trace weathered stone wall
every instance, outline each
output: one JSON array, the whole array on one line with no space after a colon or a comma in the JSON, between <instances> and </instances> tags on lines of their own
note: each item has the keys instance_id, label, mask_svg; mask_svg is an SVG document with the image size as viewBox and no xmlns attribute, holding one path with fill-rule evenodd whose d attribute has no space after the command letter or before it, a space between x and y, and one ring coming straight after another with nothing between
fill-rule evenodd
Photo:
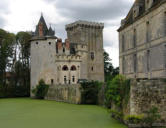
<instances>
[{"instance_id":1,"label":"weathered stone wall","mask_svg":"<svg viewBox=\"0 0 166 128\"><path fill-rule=\"evenodd\" d=\"M165 60L166 52L166 13L165 7L166 9L166 3L160 5L160 7L154 9L130 25L119 32L119 37L120 59L120 73L123 74L129 78L165 78L166 76L166 58ZM136 61L134 64L134 55L136 55ZM136 66L136 71L134 71L134 66Z\"/></svg>"},{"instance_id":2,"label":"weathered stone wall","mask_svg":"<svg viewBox=\"0 0 166 128\"><path fill-rule=\"evenodd\" d=\"M130 94L129 105L128 107L130 111L129 110L129 114L132 115L138 115L143 113L146 111L150 110L152 106L154 106L158 108L160 114L162 119L166 121L166 81L163 80L165 79L158 79L154 80L138 80L140 81L132 80L131 83L131 87ZM128 111L126 111L127 112L128 114Z\"/></svg>"},{"instance_id":3,"label":"weathered stone wall","mask_svg":"<svg viewBox=\"0 0 166 128\"><path fill-rule=\"evenodd\" d=\"M96 80L105 82L104 81L104 70L103 45L103 32L104 24L102 23L91 22L85 21L76 21L76 22L66 25L66 29L68 38L72 43L82 44L86 44L88 50L84 57L83 55L81 66L82 67L81 72L83 72L82 77L89 80ZM91 55L94 54L94 58L92 60Z\"/></svg>"},{"instance_id":4,"label":"weathered stone wall","mask_svg":"<svg viewBox=\"0 0 166 128\"><path fill-rule=\"evenodd\" d=\"M80 104L81 102L81 87L78 83L77 85L52 85L50 86L46 97L45 98L45 99L50 100L54 100L64 102L76 104Z\"/></svg>"}]
</instances>

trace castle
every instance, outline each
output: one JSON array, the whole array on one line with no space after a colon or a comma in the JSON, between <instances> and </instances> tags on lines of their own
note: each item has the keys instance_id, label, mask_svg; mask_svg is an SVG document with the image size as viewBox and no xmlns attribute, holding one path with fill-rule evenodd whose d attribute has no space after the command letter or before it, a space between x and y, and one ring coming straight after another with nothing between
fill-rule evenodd
<instances>
[{"instance_id":1,"label":"castle","mask_svg":"<svg viewBox=\"0 0 166 128\"><path fill-rule=\"evenodd\" d=\"M39 22L36 27L35 36L31 40L31 88L35 88L41 78L48 84L53 85L70 85L77 84L78 81L85 80L91 81L91 80L104 82L104 69L103 48L103 31L104 25L103 23L99 23L83 21L77 21L71 24L66 25L66 29L68 38L63 43L61 38L56 37L54 32L50 26L49 30L43 16L41 15Z\"/></svg>"},{"instance_id":2,"label":"castle","mask_svg":"<svg viewBox=\"0 0 166 128\"><path fill-rule=\"evenodd\" d=\"M166 4L165 0L136 0L134 4L126 17L126 18L121 21L121 26L118 31L119 31L119 36L120 58L120 73L130 78L150 78L148 79L157 78L165 78L166 76L166 11L165 6L166 8Z\"/></svg>"}]
</instances>

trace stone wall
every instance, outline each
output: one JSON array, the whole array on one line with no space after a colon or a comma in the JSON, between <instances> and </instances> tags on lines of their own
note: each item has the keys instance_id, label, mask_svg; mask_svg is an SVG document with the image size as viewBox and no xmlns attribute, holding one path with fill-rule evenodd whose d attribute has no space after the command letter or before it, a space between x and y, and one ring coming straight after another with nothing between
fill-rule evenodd
<instances>
[{"instance_id":1,"label":"stone wall","mask_svg":"<svg viewBox=\"0 0 166 128\"><path fill-rule=\"evenodd\" d=\"M129 78L165 78L166 76L166 58L165 60L166 52L166 12L165 14L166 3L162 3L159 7L152 10L148 12L148 13L137 20L132 24L128 26L119 32L119 36L120 60L120 73L123 74Z\"/></svg>"},{"instance_id":2,"label":"stone wall","mask_svg":"<svg viewBox=\"0 0 166 128\"><path fill-rule=\"evenodd\" d=\"M87 54L84 55L82 59L81 67L83 67L81 70L81 77L82 77L89 80L100 81L104 82L104 70L103 45L103 34L104 24L102 23L91 22L85 21L77 21L73 23L66 25L66 29L68 38L70 41L70 42L78 44L86 44L87 46ZM92 56L93 54L93 58Z\"/></svg>"},{"instance_id":3,"label":"stone wall","mask_svg":"<svg viewBox=\"0 0 166 128\"><path fill-rule=\"evenodd\" d=\"M150 110L152 106L154 106L158 108L160 114L162 119L166 121L166 81L163 79L158 79L154 80L132 80L131 83L130 98L129 103L129 107L128 105L130 112L129 110L130 115L137 115L144 113L146 111Z\"/></svg>"},{"instance_id":4,"label":"stone wall","mask_svg":"<svg viewBox=\"0 0 166 128\"><path fill-rule=\"evenodd\" d=\"M46 97L45 98L45 99L50 100L54 100L64 102L76 104L80 104L81 102L81 87L78 83L77 85L52 85L50 86Z\"/></svg>"}]
</instances>

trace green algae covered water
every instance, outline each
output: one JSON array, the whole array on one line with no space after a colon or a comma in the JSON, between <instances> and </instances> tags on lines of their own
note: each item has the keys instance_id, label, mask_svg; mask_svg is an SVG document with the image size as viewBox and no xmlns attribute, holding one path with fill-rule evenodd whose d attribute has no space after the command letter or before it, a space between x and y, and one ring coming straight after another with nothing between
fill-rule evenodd
<instances>
[{"instance_id":1,"label":"green algae covered water","mask_svg":"<svg viewBox=\"0 0 166 128\"><path fill-rule=\"evenodd\" d=\"M60 103L55 101L37 100L25 98L16 99L0 99L0 128L127 128L127 127L115 120L111 118L109 114L106 109L103 108L98 106L88 105L76 105L64 103Z\"/></svg>"}]
</instances>

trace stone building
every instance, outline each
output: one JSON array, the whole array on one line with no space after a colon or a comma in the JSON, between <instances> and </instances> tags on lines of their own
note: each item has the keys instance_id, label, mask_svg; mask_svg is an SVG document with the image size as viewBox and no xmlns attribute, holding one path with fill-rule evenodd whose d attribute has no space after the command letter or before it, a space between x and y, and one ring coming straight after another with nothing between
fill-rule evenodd
<instances>
[{"instance_id":1,"label":"stone building","mask_svg":"<svg viewBox=\"0 0 166 128\"><path fill-rule=\"evenodd\" d=\"M166 0L135 0L133 5L126 17L126 18L121 21L121 25L118 30L119 34L119 46L120 58L119 56L120 64L120 74L122 74L129 78L132 78L131 82L130 91L130 95L126 113L126 115L135 115L146 114L145 112L150 110L154 106L158 108L158 111L162 118L153 124L155 126L166 126L166 90L165 86L166 84L165 80L166 76Z\"/></svg>"},{"instance_id":2,"label":"stone building","mask_svg":"<svg viewBox=\"0 0 166 128\"><path fill-rule=\"evenodd\" d=\"M64 42L58 37L54 36L55 32L53 31L51 27L48 29L45 21L42 15L36 28L35 35L31 40L31 88L35 87L40 79L44 79L47 84L56 85L70 85L77 84L79 79L85 79L89 81L94 80L100 81L104 81L104 69L103 48L103 31L104 25L103 23L99 23L83 21L77 21L71 24L66 25L66 29L68 38Z\"/></svg>"},{"instance_id":3,"label":"stone building","mask_svg":"<svg viewBox=\"0 0 166 128\"><path fill-rule=\"evenodd\" d=\"M125 75L130 78L165 78L166 76L166 1L164 0L135 0L135 1L126 18L121 21L121 25L119 29L118 28L119 36L120 58L120 73Z\"/></svg>"}]
</instances>

